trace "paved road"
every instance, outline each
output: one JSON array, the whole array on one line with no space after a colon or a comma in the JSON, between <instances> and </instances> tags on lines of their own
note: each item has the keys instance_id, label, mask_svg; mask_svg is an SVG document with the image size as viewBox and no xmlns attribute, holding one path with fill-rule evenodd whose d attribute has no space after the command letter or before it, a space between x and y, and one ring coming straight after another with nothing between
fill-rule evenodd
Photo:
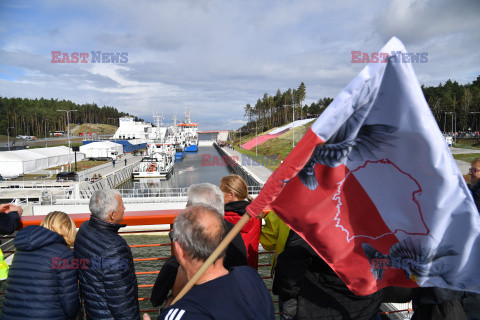
<instances>
[{"instance_id":1,"label":"paved road","mask_svg":"<svg viewBox=\"0 0 480 320\"><path fill-rule=\"evenodd\" d=\"M449 148L452 154L464 154L479 153L480 155L480 149L473 149L459 148L455 148L451 147Z\"/></svg>"},{"instance_id":2,"label":"paved road","mask_svg":"<svg viewBox=\"0 0 480 320\"><path fill-rule=\"evenodd\" d=\"M453 155L454 154L467 154L480 153L480 149L471 149L457 148L453 148L451 147L449 148ZM455 160L462 174L464 175L468 174L469 169L470 167L470 163L460 160Z\"/></svg>"}]
</instances>

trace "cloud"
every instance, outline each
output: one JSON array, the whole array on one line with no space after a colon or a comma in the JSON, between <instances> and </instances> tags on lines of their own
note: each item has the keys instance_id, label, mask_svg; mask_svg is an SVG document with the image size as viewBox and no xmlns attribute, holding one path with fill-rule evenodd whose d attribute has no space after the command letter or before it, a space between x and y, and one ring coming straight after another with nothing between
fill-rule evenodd
<instances>
[{"instance_id":1,"label":"cloud","mask_svg":"<svg viewBox=\"0 0 480 320\"><path fill-rule=\"evenodd\" d=\"M351 63L351 50L370 52L378 51L392 35L397 35L411 52L429 52L429 63L414 66L421 84L435 85L450 78L463 83L472 81L479 73L480 34L470 30L479 30L478 1L416 1L366 2L361 5L352 0L339 2L307 0L300 3L291 1L216 0L205 2L182 0L120 2L84 0L81 4L58 0L45 0L33 3L8 1L2 3L0 13L0 95L5 96L38 97L68 99L78 103L95 102L100 105L108 105L149 120L153 111L163 113L170 119L176 109L178 117L183 116L183 107L190 106L193 117L203 129L235 129L244 123L244 105L253 103L266 92L274 95L278 89L296 88L303 81L307 85L307 104L326 96L335 97L365 65ZM69 52L128 52L128 64L51 64L51 50Z\"/></svg>"}]
</instances>

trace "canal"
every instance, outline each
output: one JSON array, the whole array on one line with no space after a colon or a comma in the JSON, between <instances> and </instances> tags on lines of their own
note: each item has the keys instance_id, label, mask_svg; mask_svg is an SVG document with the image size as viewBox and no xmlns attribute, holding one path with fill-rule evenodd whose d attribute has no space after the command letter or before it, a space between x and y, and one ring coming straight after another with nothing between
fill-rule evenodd
<instances>
[{"instance_id":1,"label":"canal","mask_svg":"<svg viewBox=\"0 0 480 320\"><path fill-rule=\"evenodd\" d=\"M175 162L175 166L173 174L167 180L153 179L130 179L116 188L119 189L132 189L143 190L157 188L188 188L190 185L200 183L211 183L218 186L221 178L232 173L227 166L215 165L202 165L202 156L207 155L210 160L212 156L219 157L219 154L213 146L200 146L197 153L187 153L183 160Z\"/></svg>"}]
</instances>

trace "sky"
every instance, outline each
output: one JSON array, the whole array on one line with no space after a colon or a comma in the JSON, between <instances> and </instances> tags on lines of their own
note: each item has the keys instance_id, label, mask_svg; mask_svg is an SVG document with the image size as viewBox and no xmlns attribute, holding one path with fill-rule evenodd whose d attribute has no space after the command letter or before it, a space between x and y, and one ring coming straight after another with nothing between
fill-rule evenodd
<instances>
[{"instance_id":1,"label":"sky","mask_svg":"<svg viewBox=\"0 0 480 320\"><path fill-rule=\"evenodd\" d=\"M393 36L398 37L410 53L428 53L427 63L415 63L413 67L421 84L435 86L450 79L462 84L470 83L480 75L480 0L455 0L330 1L308 0L297 1L219 0L202 1L190 0L83 1L41 0L37 1L3 0L0 4L0 96L8 97L65 99L78 103L95 103L100 106L111 106L149 121L153 120L153 113L164 115L167 124L174 115L183 120L185 107L189 106L193 120L199 122L199 130L215 130L236 129L246 123L244 108L247 103L254 104L265 92L273 96L278 89L297 88L303 81L306 86L306 103L310 104L324 97L334 97L365 67L366 63L352 63L352 51L377 52ZM51 63L62 59L62 54L67 54L70 60L74 52L90 54L85 63ZM112 54L123 53L128 61L112 63L106 59ZM105 54L105 60L93 64L92 51ZM61 51L60 56L53 56L51 51Z\"/></svg>"}]
</instances>

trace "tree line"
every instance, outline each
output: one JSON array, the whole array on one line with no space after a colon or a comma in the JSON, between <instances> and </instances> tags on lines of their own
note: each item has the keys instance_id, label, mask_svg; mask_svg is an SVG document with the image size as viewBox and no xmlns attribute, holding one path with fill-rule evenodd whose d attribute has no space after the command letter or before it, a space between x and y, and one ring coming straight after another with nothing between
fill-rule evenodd
<instances>
[{"instance_id":1,"label":"tree line","mask_svg":"<svg viewBox=\"0 0 480 320\"><path fill-rule=\"evenodd\" d=\"M480 132L480 76L470 84L461 85L457 82L449 80L436 86L427 87L422 84L422 90L428 104L441 130L445 132ZM295 120L307 118L318 117L334 99L329 97L320 98L317 102L313 102L309 105L304 103L306 96L306 85L302 82L296 89L289 89L283 92L278 89L274 96L264 92L263 98L258 98L255 105L247 104L244 108L247 124L240 128L241 132L251 132L257 130L261 132L277 127L285 125Z\"/></svg>"},{"instance_id":2,"label":"tree line","mask_svg":"<svg viewBox=\"0 0 480 320\"><path fill-rule=\"evenodd\" d=\"M440 83L437 87L426 87L422 85L422 90L436 120L441 130L445 132L476 132L480 131L480 76L470 84L461 85L456 81L447 80L444 84Z\"/></svg>"},{"instance_id":3,"label":"tree line","mask_svg":"<svg viewBox=\"0 0 480 320\"><path fill-rule=\"evenodd\" d=\"M46 135L49 136L51 131L67 131L67 113L59 110L78 110L74 112L69 112L69 124L96 123L118 125L118 117L129 116L129 113L120 112L114 107L107 106L99 107L96 103L76 104L69 100L48 99L42 98L38 99L16 98L12 98L0 97L0 134L13 136L22 135L30 135L42 137ZM139 118L135 117L136 121Z\"/></svg>"},{"instance_id":4,"label":"tree line","mask_svg":"<svg viewBox=\"0 0 480 320\"><path fill-rule=\"evenodd\" d=\"M313 102L309 105L304 103L306 96L306 87L303 81L299 86L295 89L290 88L282 93L279 88L274 96L264 93L263 97L258 99L254 106L247 104L244 108L245 113L244 117L248 119L248 123L239 129L243 132L249 132L254 131L256 125L258 131L262 132L272 128L282 126L295 120L307 118L318 117L334 99L327 97L319 99L317 102Z\"/></svg>"}]
</instances>

